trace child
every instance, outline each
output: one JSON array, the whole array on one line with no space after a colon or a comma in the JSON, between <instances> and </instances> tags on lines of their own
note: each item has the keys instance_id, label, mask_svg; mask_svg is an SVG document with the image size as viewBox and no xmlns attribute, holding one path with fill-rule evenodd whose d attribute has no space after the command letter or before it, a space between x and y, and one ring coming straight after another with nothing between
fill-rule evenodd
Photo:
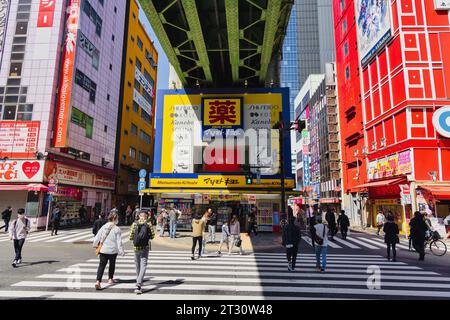
<instances>
[{"instance_id":1,"label":"child","mask_svg":"<svg viewBox=\"0 0 450 320\"><path fill-rule=\"evenodd\" d=\"M227 219L223 221L222 230L222 238L221 240L219 249L217 253L220 255L221 254L221 250L224 243L225 241L227 246L227 251L229 251L229 243L231 235Z\"/></svg>"}]
</instances>

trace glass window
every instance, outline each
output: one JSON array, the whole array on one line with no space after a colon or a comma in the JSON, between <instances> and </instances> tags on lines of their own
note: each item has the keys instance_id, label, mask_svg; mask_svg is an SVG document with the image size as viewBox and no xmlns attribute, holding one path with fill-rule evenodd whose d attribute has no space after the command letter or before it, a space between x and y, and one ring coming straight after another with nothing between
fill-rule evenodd
<instances>
[{"instance_id":1,"label":"glass window","mask_svg":"<svg viewBox=\"0 0 450 320\"><path fill-rule=\"evenodd\" d=\"M133 111L135 112L139 112L139 108L140 108L138 104L134 101L133 102Z\"/></svg>"},{"instance_id":2,"label":"glass window","mask_svg":"<svg viewBox=\"0 0 450 320\"><path fill-rule=\"evenodd\" d=\"M11 63L11 64L9 76L12 77L19 77L21 76L22 68L22 63L16 62L15 62Z\"/></svg>"},{"instance_id":3,"label":"glass window","mask_svg":"<svg viewBox=\"0 0 450 320\"><path fill-rule=\"evenodd\" d=\"M143 43L139 36L137 36L137 44L141 51L142 49L143 51Z\"/></svg>"},{"instance_id":4,"label":"glass window","mask_svg":"<svg viewBox=\"0 0 450 320\"><path fill-rule=\"evenodd\" d=\"M151 124L151 116L146 112L142 109L141 114L142 119L144 119L147 123Z\"/></svg>"},{"instance_id":5,"label":"glass window","mask_svg":"<svg viewBox=\"0 0 450 320\"><path fill-rule=\"evenodd\" d=\"M150 135L149 135L145 132L142 130L141 129L140 136L141 140L145 142L146 144L150 144L151 143L151 139Z\"/></svg>"},{"instance_id":6,"label":"glass window","mask_svg":"<svg viewBox=\"0 0 450 320\"><path fill-rule=\"evenodd\" d=\"M26 35L27 33L28 22L24 21L18 21L16 25L16 35Z\"/></svg>"},{"instance_id":7,"label":"glass window","mask_svg":"<svg viewBox=\"0 0 450 320\"><path fill-rule=\"evenodd\" d=\"M350 77L350 68L348 65L345 70L346 79L348 80Z\"/></svg>"},{"instance_id":8,"label":"glass window","mask_svg":"<svg viewBox=\"0 0 450 320\"><path fill-rule=\"evenodd\" d=\"M16 106L14 105L6 105L4 111L3 116L3 120L15 120L16 116Z\"/></svg>"},{"instance_id":9,"label":"glass window","mask_svg":"<svg viewBox=\"0 0 450 320\"><path fill-rule=\"evenodd\" d=\"M129 157L133 159L136 159L136 149L132 147L130 147L129 152Z\"/></svg>"},{"instance_id":10,"label":"glass window","mask_svg":"<svg viewBox=\"0 0 450 320\"><path fill-rule=\"evenodd\" d=\"M348 49L348 42L349 41L345 42L344 47L344 55L345 57L348 56L348 52L349 54Z\"/></svg>"},{"instance_id":11,"label":"glass window","mask_svg":"<svg viewBox=\"0 0 450 320\"><path fill-rule=\"evenodd\" d=\"M141 61L137 58L136 59L136 67L140 72L142 69L142 65Z\"/></svg>"},{"instance_id":12,"label":"glass window","mask_svg":"<svg viewBox=\"0 0 450 320\"><path fill-rule=\"evenodd\" d=\"M132 123L131 126L131 130L130 130L132 135L137 135L138 133L138 129L136 125Z\"/></svg>"}]
</instances>

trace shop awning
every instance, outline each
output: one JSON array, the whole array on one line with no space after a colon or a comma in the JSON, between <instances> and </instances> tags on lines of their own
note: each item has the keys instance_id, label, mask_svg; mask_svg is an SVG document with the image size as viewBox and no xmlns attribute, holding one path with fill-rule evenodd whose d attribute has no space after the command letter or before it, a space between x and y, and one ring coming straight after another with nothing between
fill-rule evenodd
<instances>
[{"instance_id":1,"label":"shop awning","mask_svg":"<svg viewBox=\"0 0 450 320\"><path fill-rule=\"evenodd\" d=\"M397 179L392 179L380 181L372 182L365 184L356 186L355 188L362 188L379 187L384 186L395 185L403 182L406 180L403 178L395 178Z\"/></svg>"},{"instance_id":2,"label":"shop awning","mask_svg":"<svg viewBox=\"0 0 450 320\"><path fill-rule=\"evenodd\" d=\"M450 200L450 186L420 186L420 188L425 190L429 192L437 199Z\"/></svg>"},{"instance_id":3,"label":"shop awning","mask_svg":"<svg viewBox=\"0 0 450 320\"><path fill-rule=\"evenodd\" d=\"M44 191L44 192L48 191L48 187L42 184L0 184L0 191Z\"/></svg>"}]
</instances>

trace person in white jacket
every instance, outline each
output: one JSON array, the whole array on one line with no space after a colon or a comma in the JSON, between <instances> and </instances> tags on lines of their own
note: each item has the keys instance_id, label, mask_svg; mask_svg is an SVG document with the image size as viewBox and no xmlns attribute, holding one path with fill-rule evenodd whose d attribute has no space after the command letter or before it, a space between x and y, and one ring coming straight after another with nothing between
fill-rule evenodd
<instances>
[{"instance_id":1,"label":"person in white jacket","mask_svg":"<svg viewBox=\"0 0 450 320\"><path fill-rule=\"evenodd\" d=\"M108 284L115 284L114 278L115 266L118 253L122 256L125 255L123 247L121 229L117 225L119 221L119 214L111 212L108 218L108 222L100 229L95 237L93 244L94 248L96 248L101 245L99 266L97 273L97 280L95 286L95 290L101 290L101 283L106 265L109 261L109 277Z\"/></svg>"}]
</instances>

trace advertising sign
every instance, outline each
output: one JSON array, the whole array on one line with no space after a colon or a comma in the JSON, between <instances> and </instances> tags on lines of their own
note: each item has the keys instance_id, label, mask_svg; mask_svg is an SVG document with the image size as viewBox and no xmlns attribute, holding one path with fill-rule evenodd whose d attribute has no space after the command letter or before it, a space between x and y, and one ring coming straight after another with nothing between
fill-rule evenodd
<instances>
[{"instance_id":1,"label":"advertising sign","mask_svg":"<svg viewBox=\"0 0 450 320\"><path fill-rule=\"evenodd\" d=\"M142 109L150 115L152 115L152 106L135 88L133 98L136 103L140 106L142 107Z\"/></svg>"},{"instance_id":2,"label":"advertising sign","mask_svg":"<svg viewBox=\"0 0 450 320\"><path fill-rule=\"evenodd\" d=\"M52 178L58 180L59 184L65 184L77 186L81 186L97 188L106 189L114 189L115 185L114 179L109 177L99 175L92 172L86 171L82 169L72 167L52 162L47 162L47 172L50 172L47 177L50 179Z\"/></svg>"},{"instance_id":3,"label":"advertising sign","mask_svg":"<svg viewBox=\"0 0 450 320\"><path fill-rule=\"evenodd\" d=\"M402 175L408 174L412 172L412 168L411 155L410 150L374 161L369 163L368 168L368 176L369 180L377 179Z\"/></svg>"},{"instance_id":4,"label":"advertising sign","mask_svg":"<svg viewBox=\"0 0 450 320\"><path fill-rule=\"evenodd\" d=\"M153 88L149 81L148 81L138 68L135 68L135 78L142 86L145 91L152 97L154 96L153 92Z\"/></svg>"},{"instance_id":5,"label":"advertising sign","mask_svg":"<svg viewBox=\"0 0 450 320\"><path fill-rule=\"evenodd\" d=\"M58 104L56 116L56 127L54 137L54 147L59 148L66 147L67 142L68 126L70 111L71 94L72 90L74 71L75 56L80 10L80 0L71 0L69 6L69 11L66 29L67 31L64 48L62 74L59 86L60 90L58 100Z\"/></svg>"},{"instance_id":6,"label":"advertising sign","mask_svg":"<svg viewBox=\"0 0 450 320\"><path fill-rule=\"evenodd\" d=\"M159 176L155 174L150 176L150 187L153 188L184 187L189 188L258 188L280 187L281 183L280 179L261 179L261 184L257 185L255 184L247 185L246 176L228 175L191 175L194 177L182 178L182 175L175 175L169 178ZM294 188L294 179L286 179L285 184L286 188Z\"/></svg>"},{"instance_id":7,"label":"advertising sign","mask_svg":"<svg viewBox=\"0 0 450 320\"><path fill-rule=\"evenodd\" d=\"M2 59L4 46L5 36L6 36L6 32L8 21L9 14L10 0L0 0L0 67L1 65Z\"/></svg>"},{"instance_id":8,"label":"advertising sign","mask_svg":"<svg viewBox=\"0 0 450 320\"><path fill-rule=\"evenodd\" d=\"M450 107L446 106L448 107L442 107L435 112L433 116L433 124L437 132L444 137L449 138L450 138Z\"/></svg>"},{"instance_id":9,"label":"advertising sign","mask_svg":"<svg viewBox=\"0 0 450 320\"><path fill-rule=\"evenodd\" d=\"M37 22L37 26L38 28L42 28L53 27L53 23L56 4L56 0L40 0L38 18Z\"/></svg>"},{"instance_id":10,"label":"advertising sign","mask_svg":"<svg viewBox=\"0 0 450 320\"><path fill-rule=\"evenodd\" d=\"M438 10L450 10L450 0L434 0L435 4L435 9Z\"/></svg>"},{"instance_id":11,"label":"advertising sign","mask_svg":"<svg viewBox=\"0 0 450 320\"><path fill-rule=\"evenodd\" d=\"M16 183L20 182L27 183L43 183L44 167L44 161L31 161L9 160L10 161L0 162L0 182L5 183Z\"/></svg>"},{"instance_id":12,"label":"advertising sign","mask_svg":"<svg viewBox=\"0 0 450 320\"><path fill-rule=\"evenodd\" d=\"M305 186L309 186L310 184L310 156L307 156L307 155L303 157L303 185Z\"/></svg>"},{"instance_id":13,"label":"advertising sign","mask_svg":"<svg viewBox=\"0 0 450 320\"><path fill-rule=\"evenodd\" d=\"M0 121L0 153L2 156L6 156L10 158L35 158L35 154L37 150L38 140L39 137L40 121L17 121L13 122L9 121Z\"/></svg>"},{"instance_id":14,"label":"advertising sign","mask_svg":"<svg viewBox=\"0 0 450 320\"><path fill-rule=\"evenodd\" d=\"M242 128L243 123L242 120L243 98L203 98L202 101L203 119L203 123L204 129L235 129Z\"/></svg>"},{"instance_id":15,"label":"advertising sign","mask_svg":"<svg viewBox=\"0 0 450 320\"><path fill-rule=\"evenodd\" d=\"M386 0L379 0L375 1L371 0L356 0L356 11L357 33L359 51L362 65L366 64L379 49L388 42L392 35L391 29L390 12L390 1Z\"/></svg>"}]
</instances>

